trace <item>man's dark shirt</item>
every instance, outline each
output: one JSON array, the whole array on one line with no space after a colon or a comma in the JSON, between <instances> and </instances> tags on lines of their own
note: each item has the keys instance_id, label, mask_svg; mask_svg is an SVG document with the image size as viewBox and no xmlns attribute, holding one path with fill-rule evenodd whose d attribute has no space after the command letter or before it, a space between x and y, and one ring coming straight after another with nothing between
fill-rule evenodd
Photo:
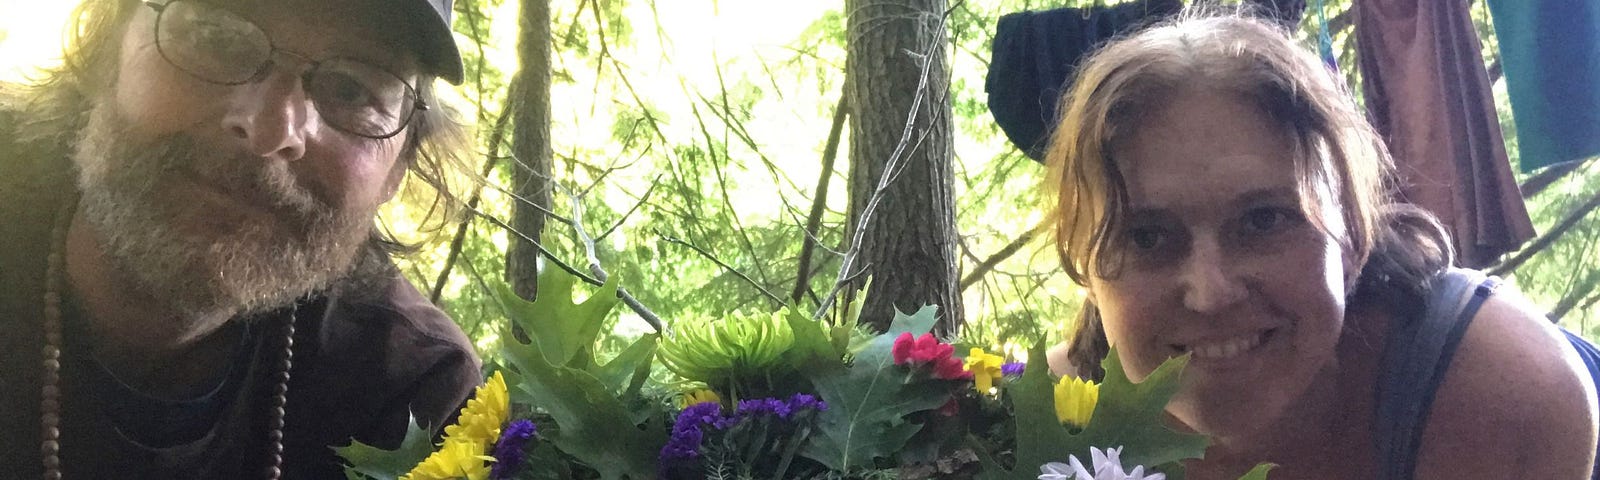
<instances>
[{"instance_id":1,"label":"man's dark shirt","mask_svg":"<svg viewBox=\"0 0 1600 480\"><path fill-rule=\"evenodd\" d=\"M157 405L115 393L128 391L100 372L72 326L84 323L68 308L60 382L62 389L61 468L66 478L261 478L269 460L267 427L276 365L282 356L280 328L289 314L296 319L293 366L286 400L284 478L344 478L331 446L346 445L353 439L385 448L397 447L412 414L423 427L438 429L481 381L480 362L462 331L391 268L359 294L319 295L251 322L236 349L236 360L217 389L188 405ZM0 109L0 471L5 478L39 478L43 471L40 449L41 360L44 278L54 217L74 189L66 145L19 141L15 133L17 114ZM151 425L127 413L170 415L178 425L166 432L122 432L118 426Z\"/></svg>"}]
</instances>

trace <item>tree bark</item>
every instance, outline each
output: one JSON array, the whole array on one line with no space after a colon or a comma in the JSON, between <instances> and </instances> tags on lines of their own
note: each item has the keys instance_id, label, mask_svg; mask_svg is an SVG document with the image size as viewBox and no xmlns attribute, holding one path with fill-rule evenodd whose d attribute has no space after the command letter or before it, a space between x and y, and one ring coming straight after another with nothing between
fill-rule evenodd
<instances>
[{"instance_id":1,"label":"tree bark","mask_svg":"<svg viewBox=\"0 0 1600 480\"><path fill-rule=\"evenodd\" d=\"M539 252L533 242L541 238L546 219L542 209L549 210L552 202L550 192L552 147L550 143L551 93L551 20L549 0L522 0L517 48L520 68L513 78L515 97L507 99L513 106L511 191L521 199L513 201L511 226L529 239L508 232L507 279L518 296L532 300L536 295Z\"/></svg>"},{"instance_id":2,"label":"tree bark","mask_svg":"<svg viewBox=\"0 0 1600 480\"><path fill-rule=\"evenodd\" d=\"M855 264L870 269L870 277L860 276L842 292L847 303L865 281L872 282L859 318L882 330L892 321L896 309L910 314L928 303L940 307L936 334L952 335L964 321L959 286L953 192L953 146L946 29L944 22L946 0L847 0L847 93L850 106L850 223L860 256Z\"/></svg>"}]
</instances>

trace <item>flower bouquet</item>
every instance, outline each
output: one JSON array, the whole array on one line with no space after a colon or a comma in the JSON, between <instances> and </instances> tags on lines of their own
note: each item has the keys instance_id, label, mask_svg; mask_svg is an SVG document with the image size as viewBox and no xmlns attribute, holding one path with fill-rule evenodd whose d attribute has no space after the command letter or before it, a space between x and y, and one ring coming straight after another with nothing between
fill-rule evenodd
<instances>
[{"instance_id":1,"label":"flower bouquet","mask_svg":"<svg viewBox=\"0 0 1600 480\"><path fill-rule=\"evenodd\" d=\"M1045 366L1043 342L1031 349L1027 363L1010 363L977 347L964 354L930 334L937 312L931 305L910 315L897 314L887 332L867 332L847 313L838 325L816 321L790 308L769 314L738 315L716 322L678 324L673 332L642 336L607 359L595 354L602 323L618 300L612 283L577 303L571 301L575 279L554 268L540 275L537 301L525 302L501 285L495 293L523 341L509 329L501 335L503 364L476 393L438 442L413 423L399 450L382 450L357 442L335 449L347 462L350 479L847 479L888 478L1056 479L1182 479L1181 461L1202 456L1206 438L1166 428L1163 409L1175 391L1187 358L1171 359L1138 385L1128 380L1114 352L1106 358L1104 384L1051 376ZM1265 479L1265 464L1246 474L1245 480Z\"/></svg>"}]
</instances>

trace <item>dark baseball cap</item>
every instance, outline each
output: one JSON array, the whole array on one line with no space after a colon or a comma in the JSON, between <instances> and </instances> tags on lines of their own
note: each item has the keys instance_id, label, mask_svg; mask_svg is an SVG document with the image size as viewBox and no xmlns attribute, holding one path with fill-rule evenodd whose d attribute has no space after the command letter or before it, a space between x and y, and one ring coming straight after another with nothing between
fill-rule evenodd
<instances>
[{"instance_id":1,"label":"dark baseball cap","mask_svg":"<svg viewBox=\"0 0 1600 480\"><path fill-rule=\"evenodd\" d=\"M453 0L400 0L400 5L407 17L415 19L420 37L418 56L420 62L434 74L452 84L460 84L463 79L462 59L451 29L452 8Z\"/></svg>"}]
</instances>

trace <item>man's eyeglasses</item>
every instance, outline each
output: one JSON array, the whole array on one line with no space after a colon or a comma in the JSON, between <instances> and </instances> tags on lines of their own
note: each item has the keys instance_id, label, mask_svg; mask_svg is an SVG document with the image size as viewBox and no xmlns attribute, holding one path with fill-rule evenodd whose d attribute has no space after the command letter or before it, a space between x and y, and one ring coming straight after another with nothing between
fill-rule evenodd
<instances>
[{"instance_id":1,"label":"man's eyeglasses","mask_svg":"<svg viewBox=\"0 0 1600 480\"><path fill-rule=\"evenodd\" d=\"M273 53L282 53L305 62L310 68L300 77L304 88L320 116L331 126L351 134L374 139L390 138L402 131L417 110L426 110L428 106L410 84L392 72L359 60L341 57L313 60L302 54L278 48L258 25L232 12L202 2L175 0L163 3L143 2L157 12L155 32L158 50L170 64L204 81L225 85L240 85L261 80L274 65Z\"/></svg>"}]
</instances>

